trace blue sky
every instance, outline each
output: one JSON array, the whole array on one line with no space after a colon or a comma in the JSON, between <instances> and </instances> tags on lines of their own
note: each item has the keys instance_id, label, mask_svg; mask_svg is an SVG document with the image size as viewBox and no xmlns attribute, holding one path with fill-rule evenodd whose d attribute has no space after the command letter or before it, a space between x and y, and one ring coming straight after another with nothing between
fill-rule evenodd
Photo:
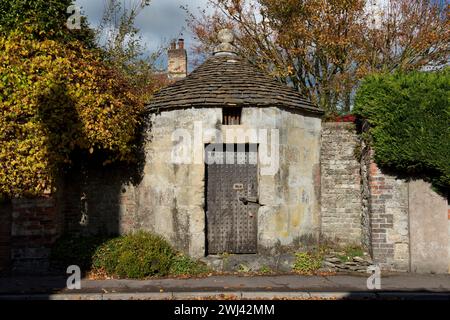
<instances>
[{"instance_id":1,"label":"blue sky","mask_svg":"<svg viewBox=\"0 0 450 320\"><path fill-rule=\"evenodd\" d=\"M207 0L152 0L149 6L143 10L137 19L136 24L139 29L143 40L149 52L153 52L163 45L169 43L171 39L178 38L181 34L185 41L188 52L194 41L192 33L188 29L186 23L186 14L180 7L181 5L186 6L193 12L198 12L197 8L206 8ZM88 19L93 28L98 25L102 16L104 8L105 0L76 0L75 3L82 8L83 13ZM165 64L164 58L160 63ZM131 0L123 0L126 2Z\"/></svg>"}]
</instances>

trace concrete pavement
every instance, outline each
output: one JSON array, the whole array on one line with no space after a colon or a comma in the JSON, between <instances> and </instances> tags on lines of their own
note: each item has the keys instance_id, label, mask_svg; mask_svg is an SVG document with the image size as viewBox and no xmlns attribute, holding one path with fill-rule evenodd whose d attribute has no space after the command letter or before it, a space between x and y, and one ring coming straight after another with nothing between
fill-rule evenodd
<instances>
[{"instance_id":1,"label":"concrete pavement","mask_svg":"<svg viewBox=\"0 0 450 320\"><path fill-rule=\"evenodd\" d=\"M298 275L251 276L228 275L199 278L177 279L127 280L82 280L80 290L67 290L65 277L18 277L0 278L0 299L92 299L101 300L120 299L124 300L135 299L192 299L218 297L234 299L268 299L277 298L282 299L339 298L412 298L423 297L445 299L450 300L450 275L428 275L400 273L396 274L382 275L381 282L381 290L368 290L366 285L367 275L302 276Z\"/></svg>"}]
</instances>

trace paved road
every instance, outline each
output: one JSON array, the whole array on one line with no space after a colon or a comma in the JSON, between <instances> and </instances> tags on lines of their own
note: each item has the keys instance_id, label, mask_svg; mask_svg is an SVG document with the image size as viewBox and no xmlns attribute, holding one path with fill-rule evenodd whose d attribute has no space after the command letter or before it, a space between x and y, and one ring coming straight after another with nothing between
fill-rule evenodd
<instances>
[{"instance_id":1,"label":"paved road","mask_svg":"<svg viewBox=\"0 0 450 320\"><path fill-rule=\"evenodd\" d=\"M281 298L298 297L333 297L337 298L354 294L373 296L375 292L367 290L366 281L367 275L304 276L294 275L262 276L238 276L232 275L201 278L179 279L127 280L82 280L81 290L69 290L65 287L66 279L62 277L36 277L0 278L0 299L10 297L33 297L64 299L70 297L80 299L153 299L190 298L223 294L234 295L238 298L267 298L276 296ZM442 297L450 298L450 275L430 275L408 274L396 274L382 275L380 293L391 294L400 292L407 295L420 293L428 295L432 293Z\"/></svg>"}]
</instances>

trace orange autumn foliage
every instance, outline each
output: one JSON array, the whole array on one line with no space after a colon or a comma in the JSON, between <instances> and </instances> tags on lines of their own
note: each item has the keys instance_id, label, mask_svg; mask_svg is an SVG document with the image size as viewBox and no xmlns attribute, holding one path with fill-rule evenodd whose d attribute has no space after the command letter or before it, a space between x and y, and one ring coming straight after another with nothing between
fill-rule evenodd
<instances>
[{"instance_id":1,"label":"orange autumn foliage","mask_svg":"<svg viewBox=\"0 0 450 320\"><path fill-rule=\"evenodd\" d=\"M210 13L204 11L200 16L190 13L189 26L200 42L194 51L201 57L210 52L217 43L216 32L225 27L232 28L236 36L235 44L240 54L271 75L285 83L291 85L315 103L321 106L329 115L350 110L355 91L361 79L367 75L376 72L389 72L397 70L418 70L424 66L444 64L448 62L450 35L448 5L428 0L400 0L378 1L379 6L371 6L374 1L356 0L212 0Z\"/></svg>"},{"instance_id":2,"label":"orange autumn foliage","mask_svg":"<svg viewBox=\"0 0 450 320\"><path fill-rule=\"evenodd\" d=\"M30 38L20 32L13 32L0 38L0 195L11 197L40 195L54 190L56 177L62 164L70 162L70 153L75 149L87 150L91 153L101 152L107 155L107 161L117 160L132 161L137 131L144 103L123 78L114 70L104 65L99 55L90 50L85 49L81 43L75 42L65 44L52 40L38 40Z\"/></svg>"}]
</instances>

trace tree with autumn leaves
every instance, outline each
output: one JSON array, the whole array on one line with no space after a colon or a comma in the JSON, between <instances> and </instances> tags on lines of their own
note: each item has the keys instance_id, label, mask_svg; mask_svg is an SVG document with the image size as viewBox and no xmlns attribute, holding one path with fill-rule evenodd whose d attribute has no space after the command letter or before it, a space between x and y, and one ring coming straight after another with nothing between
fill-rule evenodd
<instances>
[{"instance_id":1,"label":"tree with autumn leaves","mask_svg":"<svg viewBox=\"0 0 450 320\"><path fill-rule=\"evenodd\" d=\"M70 163L74 152L82 152L86 155L101 154L105 164L115 161L133 161L137 145L137 140L143 107L142 88L131 82L129 76L106 59L107 55L103 49L95 46L92 31L83 23L81 31L66 29L67 7L72 4L72 0L12 0L0 3L0 193L0 198L10 198L24 196L37 196L54 191L57 178L64 166Z\"/></svg>"},{"instance_id":2,"label":"tree with autumn leaves","mask_svg":"<svg viewBox=\"0 0 450 320\"><path fill-rule=\"evenodd\" d=\"M424 0L402 0L374 1L351 0L210 0L211 10L198 15L190 13L189 24L200 43L194 51L200 55L211 52L213 47L217 42L216 36L218 31L226 26L234 30L236 37L235 44L239 52L257 66L280 81L292 86L324 109L330 117L340 112L348 112L351 107L354 94L362 78L371 73L418 70L425 66L437 66L447 63L450 46L449 9L448 5L438 1Z\"/></svg>"}]
</instances>

